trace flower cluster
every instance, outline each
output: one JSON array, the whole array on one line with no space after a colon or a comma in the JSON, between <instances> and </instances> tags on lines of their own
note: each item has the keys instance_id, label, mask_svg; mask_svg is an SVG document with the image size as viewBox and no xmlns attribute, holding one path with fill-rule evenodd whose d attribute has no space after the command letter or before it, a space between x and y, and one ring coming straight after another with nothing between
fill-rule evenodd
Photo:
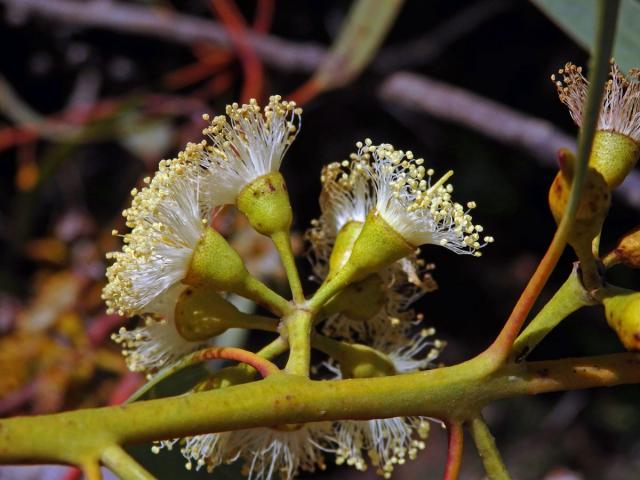
<instances>
[{"instance_id":1,"label":"flower cluster","mask_svg":"<svg viewBox=\"0 0 640 480\"><path fill-rule=\"evenodd\" d=\"M414 245L433 244L444 246L458 253L468 253L479 257L481 248L494 239L487 235L481 240L482 225L473 225L469 211L475 207L475 202L469 202L467 210L451 200L452 186L445 183L452 171L432 184L433 169L425 169L423 158L414 158L412 151L395 150L390 144L374 145L370 139L357 143L358 151L350 155L349 160L332 163L324 168L321 175L322 189L320 197L321 215L307 232L306 237L310 244L309 256L316 279L323 280L329 275L331 259L338 236L354 230L359 232L371 212L379 212L389 225ZM378 272L385 287L382 305L377 314L363 323L343 314L330 316L325 323L325 333L351 339L376 338L381 335L391 337L397 334L404 340L413 320L421 320L409 306L424 294L436 288L436 284L427 272L433 266L423 263L416 248L415 253L398 261ZM346 261L356 238L352 238L338 267Z\"/></svg>"},{"instance_id":2,"label":"flower cluster","mask_svg":"<svg viewBox=\"0 0 640 480\"><path fill-rule=\"evenodd\" d=\"M243 106L233 104L227 108L228 119L224 116L216 117L203 132L211 138L213 145L191 143L174 159L161 161L153 178L144 178L145 186L140 190L132 189L132 205L122 212L130 232L123 235L123 249L106 255L115 262L107 269L108 282L102 293L109 312L125 316L144 316L144 325L129 331L123 328L112 338L122 346L129 368L134 371L154 372L199 347L203 342L190 342L179 336L174 323L174 310L178 298L185 287L183 281L187 275L194 252L210 222L215 209L234 200L245 185L264 174L278 170L286 149L294 139L297 128L294 122L301 114L294 104L273 95L263 112L254 100Z\"/></svg>"},{"instance_id":3,"label":"flower cluster","mask_svg":"<svg viewBox=\"0 0 640 480\"><path fill-rule=\"evenodd\" d=\"M228 272L242 272L242 278L249 276L239 257L212 228L211 220L219 206L235 204L256 231L272 237L288 232L292 216L285 184L277 169L300 128L300 109L276 95L263 110L253 100L248 104L227 106L226 115L215 117L203 131L210 141L189 144L175 159L163 161L154 177L139 191L134 188L132 206L123 212L130 232L124 235L122 251L108 255L115 261L107 271L109 282L102 293L110 312L143 317L144 325L132 330L122 329L112 337L121 344L130 369L152 374L210 341L209 335L227 327L224 316L233 311L215 291L230 292L255 299L262 286L242 287ZM386 260L350 271L353 276L342 280L342 287L316 311L328 350L338 348L340 354L312 370L330 380L404 374L433 367L444 342L434 339L435 330L422 328L423 316L412 309L413 302L436 287L418 247L427 244L443 246L457 253L479 256L481 248L493 241L472 218L473 201L465 207L452 200L451 172L433 181L434 170L424 168L424 160L387 144L375 145L368 139L357 144L358 151L342 162L328 165L322 171L321 215L307 233L314 276L325 286L350 264L368 228L398 240L387 249ZM325 468L325 455L334 454L337 463L350 465L363 471L369 463L387 479L395 466L415 457L425 445L430 419L423 417L398 417L389 419L351 420L260 428L201 435L161 442L152 448L156 452L178 445L188 468L214 470L218 465L244 460L244 472L250 479L291 478L299 472ZM203 383L195 389L221 388L236 381Z\"/></svg>"}]
</instances>

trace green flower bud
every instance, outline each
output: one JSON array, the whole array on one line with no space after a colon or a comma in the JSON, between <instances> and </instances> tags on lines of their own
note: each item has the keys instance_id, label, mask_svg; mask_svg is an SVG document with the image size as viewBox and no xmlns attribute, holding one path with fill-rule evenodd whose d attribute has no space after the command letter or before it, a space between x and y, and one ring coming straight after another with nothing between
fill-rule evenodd
<instances>
[{"instance_id":1,"label":"green flower bud","mask_svg":"<svg viewBox=\"0 0 640 480\"><path fill-rule=\"evenodd\" d=\"M392 361L388 356L377 350L367 346L358 344L352 344L349 349L348 353L341 355L339 359L340 368L343 378L370 378L394 375L397 373Z\"/></svg>"},{"instance_id":2,"label":"green flower bud","mask_svg":"<svg viewBox=\"0 0 640 480\"><path fill-rule=\"evenodd\" d=\"M175 319L176 327L181 336L187 340L192 341L205 340L221 334L229 328L232 328L242 321L246 315L238 310L235 306L209 288L202 287L187 287L178 298L175 309Z\"/></svg>"},{"instance_id":3,"label":"green flower bud","mask_svg":"<svg viewBox=\"0 0 640 480\"><path fill-rule=\"evenodd\" d=\"M364 223L356 221L352 221L344 225L336 237L335 241L329 260L329 272L326 278L330 278L344 266L349 259L354 245L362 230Z\"/></svg>"},{"instance_id":4,"label":"green flower bud","mask_svg":"<svg viewBox=\"0 0 640 480\"><path fill-rule=\"evenodd\" d=\"M255 371L245 365L236 365L223 368L206 379L198 383L193 389L195 392L199 392L213 390L248 383L255 380Z\"/></svg>"},{"instance_id":5,"label":"green flower bud","mask_svg":"<svg viewBox=\"0 0 640 480\"><path fill-rule=\"evenodd\" d=\"M242 259L239 255L217 231L207 227L194 251L188 271L183 283L192 286L206 286L214 290L229 291L250 299L269 308L280 315L288 309L288 302L275 294L259 280L250 275L245 266Z\"/></svg>"},{"instance_id":6,"label":"green flower bud","mask_svg":"<svg viewBox=\"0 0 640 480\"><path fill-rule=\"evenodd\" d=\"M387 300L386 289L382 278L378 274L373 274L360 281L349 285L334 297L326 304L324 309L326 313L331 314L341 313L354 320L361 321L366 321L371 318L383 307Z\"/></svg>"},{"instance_id":7,"label":"green flower bud","mask_svg":"<svg viewBox=\"0 0 640 480\"><path fill-rule=\"evenodd\" d=\"M278 172L272 172L256 179L242 189L236 200L237 207L247 218L254 229L260 233L269 237L278 232L288 232L292 223L292 211L286 185L283 176Z\"/></svg>"},{"instance_id":8,"label":"green flower bud","mask_svg":"<svg viewBox=\"0 0 640 480\"><path fill-rule=\"evenodd\" d=\"M600 233L611 204L611 196L609 187L601 174L592 168L589 168L583 193L576 217L569 234L568 241L575 251L584 266L593 265L594 253L594 244ZM550 188L548 199L550 208L555 220L559 224L564 214L570 195L575 158L568 150L562 149L559 153L560 170L556 176ZM597 278L592 281L598 282Z\"/></svg>"},{"instance_id":9,"label":"green flower bud","mask_svg":"<svg viewBox=\"0 0 640 480\"><path fill-rule=\"evenodd\" d=\"M639 226L622 236L613 250L603 258L603 262L607 268L617 264L622 263L632 268L640 268L640 226Z\"/></svg>"},{"instance_id":10,"label":"green flower bud","mask_svg":"<svg viewBox=\"0 0 640 480\"><path fill-rule=\"evenodd\" d=\"M622 288L610 287L599 293L605 308L605 314L608 324L617 334L626 349L635 351L640 350L640 292L636 292Z\"/></svg>"},{"instance_id":11,"label":"green flower bud","mask_svg":"<svg viewBox=\"0 0 640 480\"><path fill-rule=\"evenodd\" d=\"M187 285L197 285L206 284L218 290L229 290L234 291L243 285L245 280L249 275L242 259L239 255L219 233L211 228L206 229L194 251L188 273L184 281Z\"/></svg>"}]
</instances>

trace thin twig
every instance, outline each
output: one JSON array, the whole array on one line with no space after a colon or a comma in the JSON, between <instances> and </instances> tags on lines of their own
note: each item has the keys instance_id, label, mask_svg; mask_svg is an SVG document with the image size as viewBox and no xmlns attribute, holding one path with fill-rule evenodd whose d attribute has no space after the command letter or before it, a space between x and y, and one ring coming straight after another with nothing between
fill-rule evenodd
<instances>
[{"instance_id":1,"label":"thin twig","mask_svg":"<svg viewBox=\"0 0 640 480\"><path fill-rule=\"evenodd\" d=\"M448 432L448 447L447 460L445 466L444 480L458 480L462 459L464 440L464 434L462 424L459 422L447 422L446 424Z\"/></svg>"},{"instance_id":2,"label":"thin twig","mask_svg":"<svg viewBox=\"0 0 640 480\"><path fill-rule=\"evenodd\" d=\"M156 478L145 469L122 448L116 444L105 449L102 453L101 458L102 462L122 480L153 480Z\"/></svg>"},{"instance_id":3,"label":"thin twig","mask_svg":"<svg viewBox=\"0 0 640 480\"><path fill-rule=\"evenodd\" d=\"M244 74L242 90L240 99L243 103L247 103L251 99L256 99L261 102L264 79L264 74L262 64L255 51L254 47L248 40L248 35L250 31L243 16L233 1L229 0L212 0L210 4L225 26L241 64Z\"/></svg>"},{"instance_id":4,"label":"thin twig","mask_svg":"<svg viewBox=\"0 0 640 480\"><path fill-rule=\"evenodd\" d=\"M191 45L200 42L206 42L232 49L232 42L224 27L216 22L178 13L165 8L140 6L121 2L93 0L87 1L61 0L0 0L4 4L23 13L37 15L52 21L57 21L71 25L107 29L138 35L154 37L166 42L173 42ZM311 72L319 65L326 53L325 49L319 45L308 43L292 43L270 36L249 32L246 38L266 64L286 70L293 70Z\"/></svg>"},{"instance_id":5,"label":"thin twig","mask_svg":"<svg viewBox=\"0 0 640 480\"><path fill-rule=\"evenodd\" d=\"M482 460L487 475L490 480L510 480L510 476L504 464L500 454L495 444L495 440L488 427L481 416L471 420L471 432L479 454Z\"/></svg>"},{"instance_id":6,"label":"thin twig","mask_svg":"<svg viewBox=\"0 0 640 480\"><path fill-rule=\"evenodd\" d=\"M173 364L166 367L158 372L146 383L134 392L123 403L127 404L137 400L144 395L159 383L184 368L211 360L223 359L237 361L243 363L252 367L264 378L271 374L279 371L278 367L266 358L252 352L238 348L232 347L209 347L192 353L185 356Z\"/></svg>"},{"instance_id":7,"label":"thin twig","mask_svg":"<svg viewBox=\"0 0 640 480\"><path fill-rule=\"evenodd\" d=\"M594 52L589 65L590 69L589 75L590 85L585 105L578 143L577 158L568 202L561 221L551 242L544 256L527 284L500 333L493 343L485 352L488 369L495 369L508 358L515 340L532 308L547 282L567 244L567 239L576 217L586 179L588 161L590 156L606 80L612 48L619 4L619 0L600 0Z\"/></svg>"}]
</instances>

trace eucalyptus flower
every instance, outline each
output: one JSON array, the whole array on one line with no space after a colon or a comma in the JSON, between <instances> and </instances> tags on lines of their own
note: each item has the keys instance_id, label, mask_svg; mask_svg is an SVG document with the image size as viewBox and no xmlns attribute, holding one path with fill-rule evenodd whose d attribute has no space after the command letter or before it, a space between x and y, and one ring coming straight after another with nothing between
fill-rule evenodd
<instances>
[{"instance_id":1,"label":"eucalyptus flower","mask_svg":"<svg viewBox=\"0 0 640 480\"><path fill-rule=\"evenodd\" d=\"M257 428L219 433L199 435L181 440L162 441L152 449L156 454L163 448L172 449L176 444L180 444L180 451L187 460L186 466L187 470L204 468L211 473L218 465L233 463L239 459L243 461L242 473L250 480L268 480L278 476L284 480L291 480L301 471L312 472L318 469L323 470L327 467L324 460L326 449L323 445L327 443L332 427L331 422L325 422L273 428Z\"/></svg>"},{"instance_id":2,"label":"eucalyptus flower","mask_svg":"<svg viewBox=\"0 0 640 480\"><path fill-rule=\"evenodd\" d=\"M415 459L419 451L423 449L430 430L430 418L418 416L366 420L347 420L336 422L334 428L332 452L336 454L336 461L338 465L346 464L362 471L366 470L368 462L375 467L377 474L389 479L395 466L404 464L408 460ZM389 338L382 332L373 343L373 347L385 353L397 374L412 372L432 367L444 345L443 342L431 338L435 332L433 329L424 329L402 342L397 343L397 337ZM332 360L323 364L333 375L333 379L343 379L342 370Z\"/></svg>"},{"instance_id":3,"label":"eucalyptus flower","mask_svg":"<svg viewBox=\"0 0 640 480\"><path fill-rule=\"evenodd\" d=\"M248 104L239 105L235 103L226 107L226 114L214 117L209 126L202 131L209 137L212 145L202 144L202 166L215 172L209 178L207 187L221 204L234 204L241 191L259 177L278 172L284 156L299 131L301 111L293 102L283 101L280 96L272 96L263 111L253 98ZM203 119L209 121L210 117L204 114Z\"/></svg>"},{"instance_id":4,"label":"eucalyptus flower","mask_svg":"<svg viewBox=\"0 0 640 480\"><path fill-rule=\"evenodd\" d=\"M133 200L130 207L122 212L131 231L124 235L122 251L108 253L106 258L116 260L106 271L108 282L102 294L108 308L108 313L130 316L145 313L158 313L158 305L163 303L163 295L172 287L178 284L186 277L193 254L206 228L207 218L211 205L207 193L202 187L203 177L198 167L189 161L188 149L174 160L161 160L158 170L152 179L145 178L146 186L140 190L132 189Z\"/></svg>"},{"instance_id":5,"label":"eucalyptus flower","mask_svg":"<svg viewBox=\"0 0 640 480\"><path fill-rule=\"evenodd\" d=\"M640 69L630 69L627 75L623 74L617 64L612 59L608 80L605 85L603 97L598 119L590 161L590 166L600 173L610 187L618 186L637 162L640 152ZM581 126L586 102L589 83L582 73L582 68L569 62L555 75L550 76L555 85L560 99L568 108L570 114L576 125Z\"/></svg>"},{"instance_id":6,"label":"eucalyptus flower","mask_svg":"<svg viewBox=\"0 0 640 480\"><path fill-rule=\"evenodd\" d=\"M636 142L640 142L640 69L631 69L626 76L612 59L608 80L605 85L605 90L597 125L597 130L615 132L629 137ZM581 126L589 86L589 82L582 73L582 67L569 62L563 68L558 71L558 75L552 75L551 78L555 85L560 99L568 108L571 116L577 126Z\"/></svg>"},{"instance_id":7,"label":"eucalyptus flower","mask_svg":"<svg viewBox=\"0 0 640 480\"><path fill-rule=\"evenodd\" d=\"M434 170L424 168L424 158L415 158L411 151L396 150L391 144L372 145L371 141L367 139L364 143L358 143L359 148L364 152L368 151L372 157L372 167L368 170L376 195L375 211L388 225L411 245L418 246L427 244L440 245L460 254L481 255L480 249L494 239L489 236L481 237L484 228L478 224L474 225L469 212L476 207L475 202L468 202L466 208L452 200L453 185L446 183L454 171L449 171L434 183Z\"/></svg>"}]
</instances>

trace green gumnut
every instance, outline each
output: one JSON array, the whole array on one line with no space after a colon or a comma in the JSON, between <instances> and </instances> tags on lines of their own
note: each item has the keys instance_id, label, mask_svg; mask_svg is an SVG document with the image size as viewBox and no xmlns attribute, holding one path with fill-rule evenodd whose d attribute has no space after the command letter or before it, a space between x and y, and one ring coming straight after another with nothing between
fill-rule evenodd
<instances>
[{"instance_id":1,"label":"green gumnut","mask_svg":"<svg viewBox=\"0 0 640 480\"><path fill-rule=\"evenodd\" d=\"M361 321L366 321L374 316L384 305L387 299L386 294L386 289L382 278L378 274L373 274L360 281L349 285L334 297L325 305L324 309L326 313L331 314L341 313L354 320Z\"/></svg>"},{"instance_id":2,"label":"green gumnut","mask_svg":"<svg viewBox=\"0 0 640 480\"><path fill-rule=\"evenodd\" d=\"M242 319L243 314L232 304L206 286L188 287L180 295L175 308L175 319L176 327L181 336L190 341L205 340L221 334Z\"/></svg>"},{"instance_id":3,"label":"green gumnut","mask_svg":"<svg viewBox=\"0 0 640 480\"><path fill-rule=\"evenodd\" d=\"M327 276L329 279L342 268L348 261L355 243L362 230L364 224L362 222L352 221L344 225L338 233L329 259L329 272Z\"/></svg>"},{"instance_id":4,"label":"green gumnut","mask_svg":"<svg viewBox=\"0 0 640 480\"><path fill-rule=\"evenodd\" d=\"M640 292L614 287L606 288L602 295L602 299L605 309L605 314L607 321L610 326L617 334L619 338L627 350L636 351L640 350Z\"/></svg>"},{"instance_id":5,"label":"green gumnut","mask_svg":"<svg viewBox=\"0 0 640 480\"><path fill-rule=\"evenodd\" d=\"M207 285L217 290L235 291L243 287L249 274L241 257L218 232L211 228L207 228L194 252L188 272L183 282L191 286Z\"/></svg>"},{"instance_id":6,"label":"green gumnut","mask_svg":"<svg viewBox=\"0 0 640 480\"><path fill-rule=\"evenodd\" d=\"M194 391L198 392L218 389L248 383L255 380L255 371L251 368L244 365L237 365L223 368L211 376L197 384L194 388Z\"/></svg>"},{"instance_id":7,"label":"green gumnut","mask_svg":"<svg viewBox=\"0 0 640 480\"><path fill-rule=\"evenodd\" d=\"M288 232L292 223L293 215L285 181L279 171L261 176L243 188L236 200L236 206L247 218L254 229L263 235L270 236L278 232Z\"/></svg>"},{"instance_id":8,"label":"green gumnut","mask_svg":"<svg viewBox=\"0 0 640 480\"><path fill-rule=\"evenodd\" d=\"M575 219L568 237L568 241L574 249L581 260L592 258L592 245L594 240L600 233L611 204L611 196L610 189L601 173L589 166L586 177L584 189ZM561 156L561 170L556 176L550 188L548 198L550 209L558 225L562 219L570 197L572 178L572 165L570 161L562 162ZM563 152L565 157L572 158L567 152Z\"/></svg>"},{"instance_id":9,"label":"green gumnut","mask_svg":"<svg viewBox=\"0 0 640 480\"><path fill-rule=\"evenodd\" d=\"M339 358L340 368L343 378L370 378L394 375L397 373L392 361L385 354L367 346L358 344L354 344L350 346L350 350Z\"/></svg>"}]
</instances>

